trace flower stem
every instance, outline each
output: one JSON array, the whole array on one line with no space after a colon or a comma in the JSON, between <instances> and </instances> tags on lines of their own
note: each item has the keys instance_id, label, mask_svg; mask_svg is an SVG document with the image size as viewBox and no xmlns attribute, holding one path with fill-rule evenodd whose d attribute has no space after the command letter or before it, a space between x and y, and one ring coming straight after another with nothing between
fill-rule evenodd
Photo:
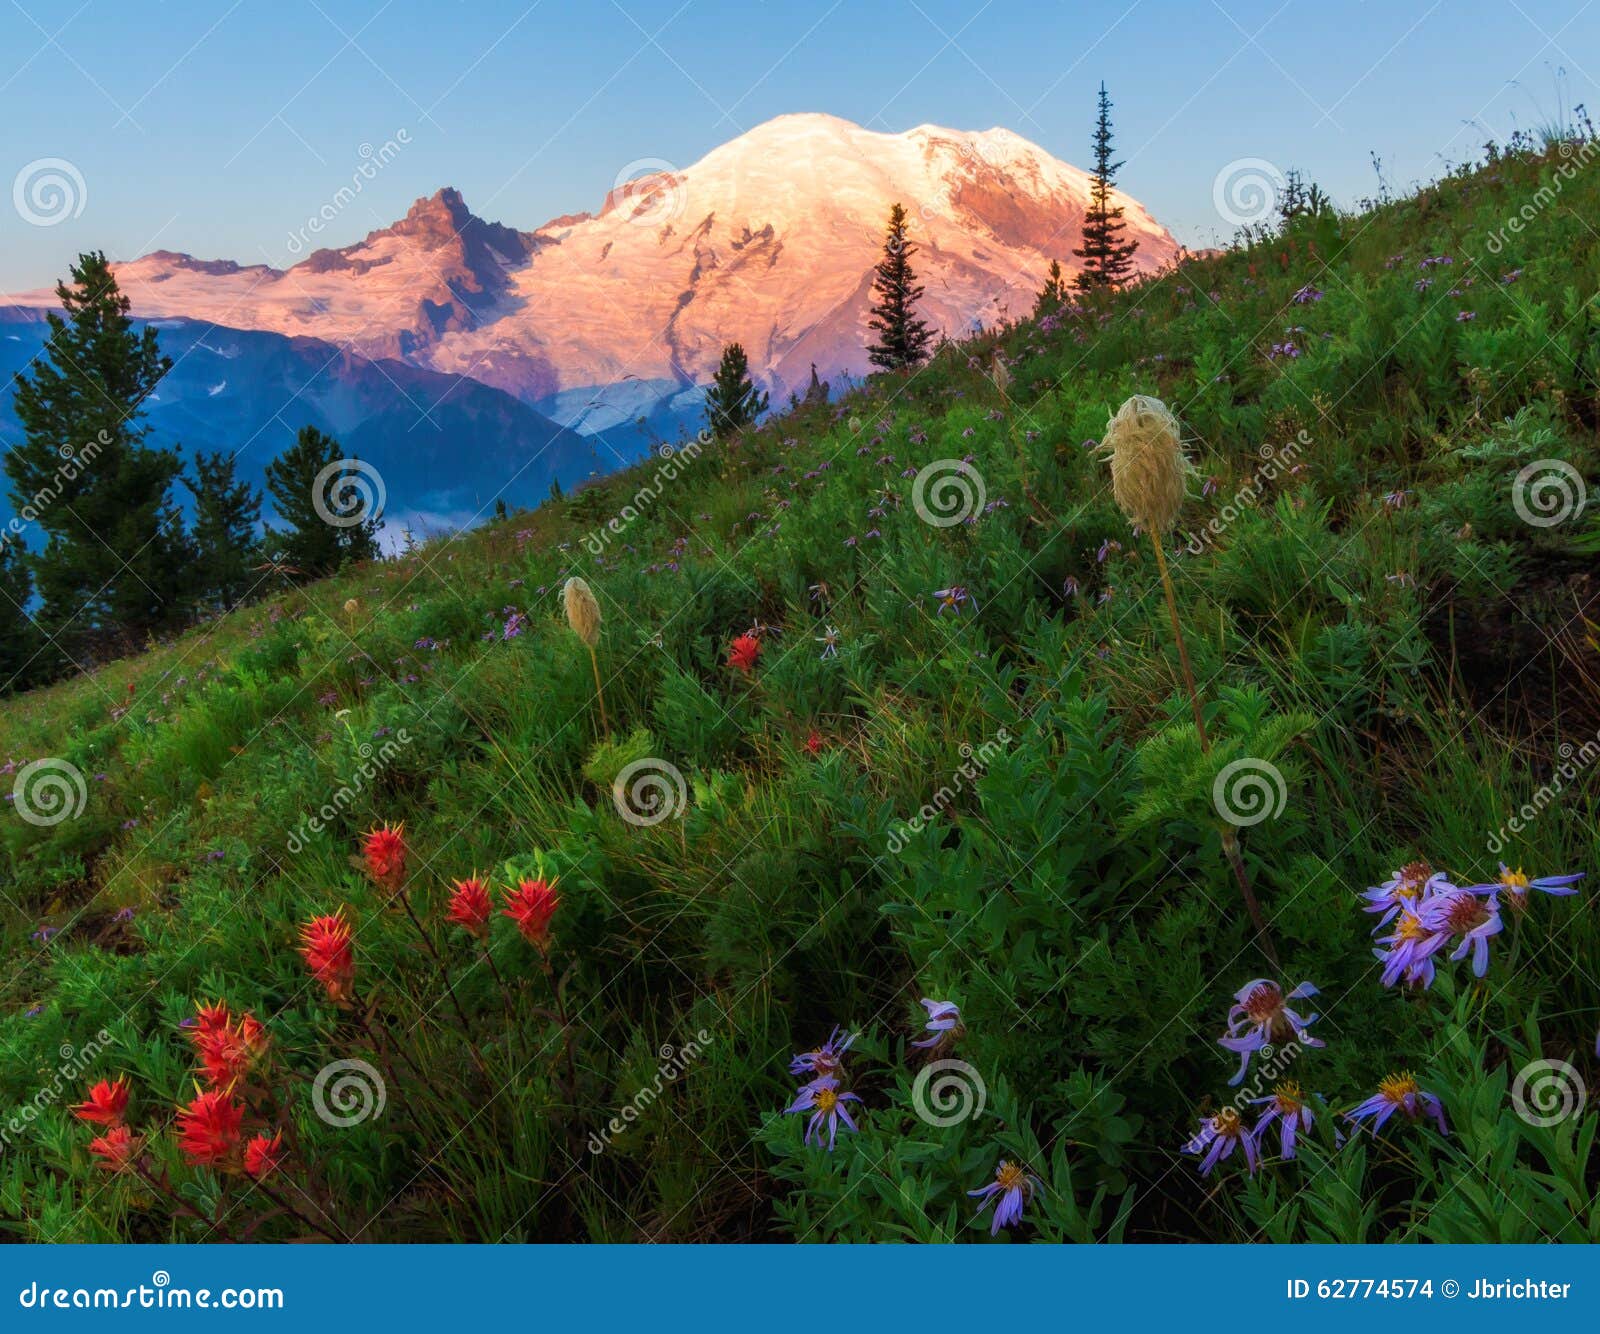
<instances>
[{"instance_id":1,"label":"flower stem","mask_svg":"<svg viewBox=\"0 0 1600 1334\"><path fill-rule=\"evenodd\" d=\"M603 730L609 735L609 724L607 718L596 652L591 645L589 649L594 676Z\"/></svg>"},{"instance_id":2,"label":"flower stem","mask_svg":"<svg viewBox=\"0 0 1600 1334\"><path fill-rule=\"evenodd\" d=\"M1159 533L1152 530L1150 535L1178 650L1181 668L1190 699L1197 735L1202 753L1210 754L1210 742L1206 729L1198 690L1184 637L1173 584ZM1224 853L1233 871L1263 952L1276 969L1279 965L1277 954L1258 901L1251 887L1240 849L1237 830L1225 822L1219 830Z\"/></svg>"}]
</instances>

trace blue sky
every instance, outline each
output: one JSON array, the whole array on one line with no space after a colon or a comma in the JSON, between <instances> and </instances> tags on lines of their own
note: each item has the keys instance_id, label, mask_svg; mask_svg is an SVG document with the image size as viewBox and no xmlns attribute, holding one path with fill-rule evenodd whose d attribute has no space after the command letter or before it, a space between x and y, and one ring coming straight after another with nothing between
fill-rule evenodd
<instances>
[{"instance_id":1,"label":"blue sky","mask_svg":"<svg viewBox=\"0 0 1600 1334\"><path fill-rule=\"evenodd\" d=\"M595 208L626 165L646 158L684 165L757 123L787 111L823 111L892 132L927 121L966 130L1005 126L1084 166L1095 88L1103 78L1113 94L1123 185L1192 246L1227 239L1211 197L1218 171L1245 157L1300 169L1345 204L1375 191L1374 152L1397 188L1431 177L1481 144L1586 101L1600 113L1600 9L1578 0L1390 0L1380 3L1119 0L1057 5L919 0L711 3L411 0L219 0L215 4L66 0L5 0L0 6L0 190L0 292L53 282L76 251L97 246L122 259L157 248L280 265L297 260L289 238L384 143L400 148L316 243L343 245L400 216L415 197L452 183L479 214L528 229L557 214ZM68 162L69 216L48 226L32 225L14 203L31 163Z\"/></svg>"}]
</instances>

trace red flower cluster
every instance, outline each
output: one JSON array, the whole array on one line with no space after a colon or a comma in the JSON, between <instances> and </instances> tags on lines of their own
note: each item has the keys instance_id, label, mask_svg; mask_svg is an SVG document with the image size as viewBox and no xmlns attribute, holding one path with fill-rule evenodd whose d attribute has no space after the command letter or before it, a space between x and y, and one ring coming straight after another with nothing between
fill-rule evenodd
<instances>
[{"instance_id":1,"label":"red flower cluster","mask_svg":"<svg viewBox=\"0 0 1600 1334\"><path fill-rule=\"evenodd\" d=\"M485 937L492 912L492 903L486 883L476 875L467 879L454 882L447 913L447 920L481 939Z\"/></svg>"},{"instance_id":2,"label":"red flower cluster","mask_svg":"<svg viewBox=\"0 0 1600 1334\"><path fill-rule=\"evenodd\" d=\"M201 1005L189 1035L201 1063L203 1077L212 1088L226 1092L248 1072L267 1051L271 1041L265 1027L248 1011L235 1023L225 1003L219 1002L213 1005Z\"/></svg>"},{"instance_id":3,"label":"red flower cluster","mask_svg":"<svg viewBox=\"0 0 1600 1334\"><path fill-rule=\"evenodd\" d=\"M187 1161L194 1166L228 1167L232 1165L241 1140L245 1106L227 1093L216 1090L200 1090L197 1085L196 1096L186 1105L179 1108L177 1119L178 1144Z\"/></svg>"},{"instance_id":4,"label":"red flower cluster","mask_svg":"<svg viewBox=\"0 0 1600 1334\"><path fill-rule=\"evenodd\" d=\"M102 1160L100 1165L110 1171L118 1171L128 1166L139 1143L127 1126L119 1124L110 1127L106 1133L91 1140L87 1146L90 1154Z\"/></svg>"},{"instance_id":5,"label":"red flower cluster","mask_svg":"<svg viewBox=\"0 0 1600 1334\"><path fill-rule=\"evenodd\" d=\"M259 1180L279 1168L285 1155L282 1143L282 1130L270 1136L258 1131L245 1145L243 1160L244 1171L252 1178Z\"/></svg>"},{"instance_id":6,"label":"red flower cluster","mask_svg":"<svg viewBox=\"0 0 1600 1334\"><path fill-rule=\"evenodd\" d=\"M763 647L760 639L747 631L733 640L729 650L728 661L729 666L744 673L751 672L759 660Z\"/></svg>"},{"instance_id":7,"label":"red flower cluster","mask_svg":"<svg viewBox=\"0 0 1600 1334\"><path fill-rule=\"evenodd\" d=\"M560 903L554 883L539 878L521 881L515 890L507 890L503 915L513 920L523 938L543 951L547 948L549 925Z\"/></svg>"},{"instance_id":8,"label":"red flower cluster","mask_svg":"<svg viewBox=\"0 0 1600 1334\"><path fill-rule=\"evenodd\" d=\"M74 1115L82 1121L112 1127L121 1126L128 1101L129 1091L125 1078L119 1077L113 1081L101 1080L92 1086L85 1101L73 1107Z\"/></svg>"},{"instance_id":9,"label":"red flower cluster","mask_svg":"<svg viewBox=\"0 0 1600 1334\"><path fill-rule=\"evenodd\" d=\"M301 928L301 954L312 974L323 986L330 1000L342 1003L350 999L355 971L351 929L340 910L334 914L314 917Z\"/></svg>"},{"instance_id":10,"label":"red flower cluster","mask_svg":"<svg viewBox=\"0 0 1600 1334\"><path fill-rule=\"evenodd\" d=\"M366 871L376 884L393 893L404 887L408 849L404 837L403 824L391 826L386 824L370 831L364 837L362 855Z\"/></svg>"}]
</instances>

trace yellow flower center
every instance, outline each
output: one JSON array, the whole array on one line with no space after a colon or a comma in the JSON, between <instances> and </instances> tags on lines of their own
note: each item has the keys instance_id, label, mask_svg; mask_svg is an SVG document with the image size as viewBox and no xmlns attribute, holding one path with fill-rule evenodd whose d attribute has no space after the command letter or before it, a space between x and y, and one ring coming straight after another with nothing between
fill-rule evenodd
<instances>
[{"instance_id":1,"label":"yellow flower center","mask_svg":"<svg viewBox=\"0 0 1600 1334\"><path fill-rule=\"evenodd\" d=\"M1504 870L1500 877L1500 883L1507 890L1515 894L1524 894L1530 889L1530 880L1520 868L1513 870Z\"/></svg>"},{"instance_id":2,"label":"yellow flower center","mask_svg":"<svg viewBox=\"0 0 1600 1334\"><path fill-rule=\"evenodd\" d=\"M1300 1109L1304 1103L1302 1088L1295 1080L1287 1080L1278 1084L1274 1090L1278 1108L1283 1114L1290 1114Z\"/></svg>"},{"instance_id":3,"label":"yellow flower center","mask_svg":"<svg viewBox=\"0 0 1600 1334\"><path fill-rule=\"evenodd\" d=\"M1219 1112L1212 1120L1212 1128L1215 1133L1221 1136L1232 1136L1238 1134L1241 1128L1241 1122L1239 1114L1234 1108L1228 1107Z\"/></svg>"},{"instance_id":4,"label":"yellow flower center","mask_svg":"<svg viewBox=\"0 0 1600 1334\"><path fill-rule=\"evenodd\" d=\"M1008 1161L1001 1161L996 1174L996 1183L1004 1190L1008 1191L1019 1188L1026 1189L1026 1175L1023 1167L1019 1164L1014 1164Z\"/></svg>"},{"instance_id":5,"label":"yellow flower center","mask_svg":"<svg viewBox=\"0 0 1600 1334\"><path fill-rule=\"evenodd\" d=\"M1422 924L1420 918L1403 909L1396 925L1395 934L1398 941L1418 940L1424 938L1429 934Z\"/></svg>"},{"instance_id":6,"label":"yellow flower center","mask_svg":"<svg viewBox=\"0 0 1600 1334\"><path fill-rule=\"evenodd\" d=\"M832 1112L838 1103L838 1096L834 1090L824 1087L815 1094L815 1107L824 1114Z\"/></svg>"},{"instance_id":7,"label":"yellow flower center","mask_svg":"<svg viewBox=\"0 0 1600 1334\"><path fill-rule=\"evenodd\" d=\"M1406 1097L1417 1093L1421 1090L1418 1083L1408 1070L1390 1074L1380 1081L1379 1094L1391 1102L1398 1104L1403 1103Z\"/></svg>"}]
</instances>

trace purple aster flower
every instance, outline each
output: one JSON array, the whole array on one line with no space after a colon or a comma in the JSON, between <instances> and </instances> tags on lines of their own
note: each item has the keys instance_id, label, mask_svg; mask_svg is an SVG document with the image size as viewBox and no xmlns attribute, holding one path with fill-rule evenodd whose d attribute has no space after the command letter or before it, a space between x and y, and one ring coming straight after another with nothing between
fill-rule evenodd
<instances>
[{"instance_id":1,"label":"purple aster flower","mask_svg":"<svg viewBox=\"0 0 1600 1334\"><path fill-rule=\"evenodd\" d=\"M1076 597L1079 592L1079 582L1075 577L1069 576L1063 581L1063 596L1068 597Z\"/></svg>"},{"instance_id":2,"label":"purple aster flower","mask_svg":"<svg viewBox=\"0 0 1600 1334\"><path fill-rule=\"evenodd\" d=\"M958 1008L954 1002L921 998L920 1003L927 1012L927 1020L924 1026L930 1036L912 1043L913 1047L923 1049L936 1047L948 1041L954 1041L963 1031Z\"/></svg>"},{"instance_id":3,"label":"purple aster flower","mask_svg":"<svg viewBox=\"0 0 1600 1334\"><path fill-rule=\"evenodd\" d=\"M1392 1073L1380 1081L1378 1093L1345 1114L1352 1123L1358 1123L1365 1118L1372 1118L1371 1129L1375 1135L1396 1112L1400 1112L1411 1122L1426 1114L1437 1122L1441 1134L1448 1134L1443 1108L1437 1096L1423 1089L1409 1072Z\"/></svg>"},{"instance_id":4,"label":"purple aster flower","mask_svg":"<svg viewBox=\"0 0 1600 1334\"><path fill-rule=\"evenodd\" d=\"M1481 896L1470 891L1457 889L1437 896L1420 905L1417 914L1424 929L1449 935L1459 935L1460 940L1450 959L1457 962L1472 951L1474 975L1481 978L1486 973L1489 961L1489 939L1503 930L1497 895Z\"/></svg>"},{"instance_id":5,"label":"purple aster flower","mask_svg":"<svg viewBox=\"0 0 1600 1334\"><path fill-rule=\"evenodd\" d=\"M970 603L976 611L976 606L970 597L965 586L955 585L947 588L934 591L933 596L939 601L938 614L942 615L947 611L959 612Z\"/></svg>"},{"instance_id":6,"label":"purple aster flower","mask_svg":"<svg viewBox=\"0 0 1600 1334\"><path fill-rule=\"evenodd\" d=\"M135 911L131 906L125 906L117 911L114 915L113 920L118 923L125 923L130 922L134 919Z\"/></svg>"},{"instance_id":7,"label":"purple aster flower","mask_svg":"<svg viewBox=\"0 0 1600 1334\"><path fill-rule=\"evenodd\" d=\"M1206 1177L1220 1161L1230 1156L1236 1146L1242 1147L1249 1173L1253 1176L1260 1166L1260 1155L1256 1140L1244 1128L1238 1112L1233 1107L1225 1107L1215 1116L1203 1119L1198 1133L1183 1146L1183 1152L1203 1156L1199 1165L1199 1173Z\"/></svg>"},{"instance_id":8,"label":"purple aster flower","mask_svg":"<svg viewBox=\"0 0 1600 1334\"><path fill-rule=\"evenodd\" d=\"M1320 301L1323 297L1324 293L1309 283L1294 293L1292 299L1295 304L1312 304Z\"/></svg>"},{"instance_id":9,"label":"purple aster flower","mask_svg":"<svg viewBox=\"0 0 1600 1334\"><path fill-rule=\"evenodd\" d=\"M1251 1133L1258 1147L1273 1123L1279 1123L1281 1156L1285 1159L1295 1159L1297 1137L1312 1126L1315 1116L1297 1081L1289 1080L1278 1084L1271 1095L1250 1100L1251 1105L1265 1105L1265 1109Z\"/></svg>"},{"instance_id":10,"label":"purple aster flower","mask_svg":"<svg viewBox=\"0 0 1600 1334\"><path fill-rule=\"evenodd\" d=\"M826 1042L816 1049L793 1056L790 1063L790 1073L794 1075L809 1074L820 1079L837 1076L842 1067L843 1055L853 1043L855 1035L846 1033L844 1029L836 1026Z\"/></svg>"},{"instance_id":11,"label":"purple aster flower","mask_svg":"<svg viewBox=\"0 0 1600 1334\"><path fill-rule=\"evenodd\" d=\"M1374 929L1374 934L1396 916L1403 907L1414 909L1419 902L1437 893L1454 889L1442 872L1435 872L1427 862L1417 861L1405 865L1381 885L1364 891L1362 897L1368 900L1368 905L1363 911L1383 914Z\"/></svg>"},{"instance_id":12,"label":"purple aster flower","mask_svg":"<svg viewBox=\"0 0 1600 1334\"><path fill-rule=\"evenodd\" d=\"M785 1109L785 1114L811 1112L803 1140L808 1147L814 1140L820 1144L824 1126L827 1131L829 1152L833 1150L840 1121L849 1131L858 1132L858 1127L850 1116L844 1104L849 1101L861 1101L853 1092L838 1093L837 1088L838 1081L830 1076L824 1076L812 1081L800 1090L794 1103Z\"/></svg>"},{"instance_id":13,"label":"purple aster flower","mask_svg":"<svg viewBox=\"0 0 1600 1334\"><path fill-rule=\"evenodd\" d=\"M1572 896L1578 892L1570 886L1585 876L1583 872L1561 875L1530 878L1519 868L1513 871L1501 862L1498 882L1467 887L1469 892L1499 896L1506 901L1507 906L1519 909L1526 907L1530 890L1537 890L1554 897Z\"/></svg>"},{"instance_id":14,"label":"purple aster flower","mask_svg":"<svg viewBox=\"0 0 1600 1334\"><path fill-rule=\"evenodd\" d=\"M43 926L31 934L30 938L41 943L49 943L60 931L60 927L50 926Z\"/></svg>"},{"instance_id":15,"label":"purple aster flower","mask_svg":"<svg viewBox=\"0 0 1600 1334\"><path fill-rule=\"evenodd\" d=\"M1429 988L1435 976L1434 956L1448 939L1448 932L1431 929L1411 907L1403 907L1389 936L1378 938L1377 944L1389 949L1374 948L1374 956L1384 965L1381 980L1382 986L1391 987L1400 981Z\"/></svg>"},{"instance_id":16,"label":"purple aster flower","mask_svg":"<svg viewBox=\"0 0 1600 1334\"><path fill-rule=\"evenodd\" d=\"M1002 1159L997 1167L994 1181L976 1190L968 1192L969 1197L982 1199L978 1212L979 1216L992 1200L999 1197L991 1223L991 1236L996 1235L1001 1228L1014 1226L1023 1221L1024 1206L1032 1193L1044 1189L1039 1179L1027 1173L1021 1165Z\"/></svg>"},{"instance_id":17,"label":"purple aster flower","mask_svg":"<svg viewBox=\"0 0 1600 1334\"><path fill-rule=\"evenodd\" d=\"M1267 979L1253 979L1238 991L1227 1018L1228 1031L1217 1043L1241 1056L1240 1069L1229 1082L1234 1086L1243 1081L1252 1055L1271 1043L1283 1043L1291 1037L1308 1047L1323 1047L1326 1043L1308 1034L1309 1025L1318 1019L1316 1012L1303 1017L1288 1005L1290 1001L1309 998L1318 994L1318 988L1304 981L1286 996L1277 984Z\"/></svg>"}]
</instances>

